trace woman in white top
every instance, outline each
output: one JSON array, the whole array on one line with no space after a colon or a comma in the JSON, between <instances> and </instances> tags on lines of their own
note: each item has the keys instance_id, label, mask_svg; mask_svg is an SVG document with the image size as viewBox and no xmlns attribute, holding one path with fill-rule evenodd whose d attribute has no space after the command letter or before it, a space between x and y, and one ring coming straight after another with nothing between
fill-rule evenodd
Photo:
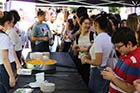
<instances>
[{"instance_id":1,"label":"woman in white top","mask_svg":"<svg viewBox=\"0 0 140 93\"><path fill-rule=\"evenodd\" d=\"M22 54L21 51L22 53L22 43L21 38L15 28L15 24L18 23L16 22L20 20L20 18L17 11L15 10L11 10L10 12L14 19L14 21L11 29L7 30L6 33L7 35L8 33L8 37L9 36L11 41L14 46L16 53L17 56L19 61L21 62L21 58Z\"/></svg>"},{"instance_id":2,"label":"woman in white top","mask_svg":"<svg viewBox=\"0 0 140 93\"><path fill-rule=\"evenodd\" d=\"M94 24L94 28L95 30L98 34L99 35L95 38L94 43L91 47L90 50L90 56L86 55L81 58L82 65L83 64L89 64L91 65L91 69L89 85L90 93L106 93L103 90L104 87L106 82L101 75L101 72L100 71L104 69L106 67L106 63L109 57L111 51L113 47L112 43L111 42L111 38L108 34L108 25L110 24L108 20L105 16L101 15L98 15L95 20Z\"/></svg>"},{"instance_id":3,"label":"woman in white top","mask_svg":"<svg viewBox=\"0 0 140 93\"><path fill-rule=\"evenodd\" d=\"M90 19L87 17L81 17L80 22L81 26L80 30L81 28L81 32L79 36L77 36L76 40L73 45L73 48L74 56L77 56L75 63L80 74L81 74L84 81L88 86L89 78L90 66L91 65L87 64L82 65L81 63L81 60L79 59L81 59L83 55L89 54L88 52L91 45L90 38Z\"/></svg>"},{"instance_id":4,"label":"woman in white top","mask_svg":"<svg viewBox=\"0 0 140 93\"><path fill-rule=\"evenodd\" d=\"M5 32L6 32L6 30L10 29L13 23L12 23L14 19L13 19L12 15L8 12L4 12L0 18L0 25L3 26L3 30L0 30L0 93L8 93L8 92L10 88L15 86L15 79L14 72L17 67L17 69L21 68L21 66L17 57L13 46L8 36Z\"/></svg>"}]
</instances>

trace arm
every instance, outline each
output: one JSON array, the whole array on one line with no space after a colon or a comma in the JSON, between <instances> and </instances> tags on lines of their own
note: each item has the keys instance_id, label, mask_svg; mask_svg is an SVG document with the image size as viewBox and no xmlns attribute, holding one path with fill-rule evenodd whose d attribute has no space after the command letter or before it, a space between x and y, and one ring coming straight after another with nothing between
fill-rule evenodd
<instances>
[{"instance_id":1,"label":"arm","mask_svg":"<svg viewBox=\"0 0 140 93\"><path fill-rule=\"evenodd\" d=\"M67 31L69 30L65 30L64 35L62 35L63 37L62 36L62 41L64 41L65 40L67 36Z\"/></svg>"},{"instance_id":2,"label":"arm","mask_svg":"<svg viewBox=\"0 0 140 93\"><path fill-rule=\"evenodd\" d=\"M38 31L40 30L35 24L32 30L32 35L31 39L34 41L37 40L41 40L48 41L50 39L47 37L37 37L38 35Z\"/></svg>"},{"instance_id":3,"label":"arm","mask_svg":"<svg viewBox=\"0 0 140 93\"><path fill-rule=\"evenodd\" d=\"M73 34L74 38L78 36L76 35L79 35L81 32L81 30L79 30Z\"/></svg>"},{"instance_id":4,"label":"arm","mask_svg":"<svg viewBox=\"0 0 140 93\"><path fill-rule=\"evenodd\" d=\"M101 39L96 39L95 42L93 46L94 46L94 49L92 49L92 47L91 47L92 52L94 53L92 54L93 56L95 55L95 59L94 60L89 59L85 57L82 58L81 62L82 61L82 64L85 64L85 61L87 63L95 66L101 66L102 63L102 57L103 57L103 45ZM95 50L93 51L93 50ZM95 53L95 54L94 54Z\"/></svg>"},{"instance_id":5,"label":"arm","mask_svg":"<svg viewBox=\"0 0 140 93\"><path fill-rule=\"evenodd\" d=\"M19 36L20 37L21 37L21 33L18 27L16 25L14 28L16 32Z\"/></svg>"},{"instance_id":6,"label":"arm","mask_svg":"<svg viewBox=\"0 0 140 93\"><path fill-rule=\"evenodd\" d=\"M16 67L17 69L21 69L22 67L18 59L14 48L13 50L13 54L15 59Z\"/></svg>"},{"instance_id":7,"label":"arm","mask_svg":"<svg viewBox=\"0 0 140 93\"><path fill-rule=\"evenodd\" d=\"M73 53L74 51L74 56L77 56L78 55L78 51L76 49L77 44L75 42L72 47Z\"/></svg>"},{"instance_id":8,"label":"arm","mask_svg":"<svg viewBox=\"0 0 140 93\"><path fill-rule=\"evenodd\" d=\"M65 33L62 38L62 42L63 41L65 40L67 35Z\"/></svg>"},{"instance_id":9,"label":"arm","mask_svg":"<svg viewBox=\"0 0 140 93\"><path fill-rule=\"evenodd\" d=\"M64 41L66 38L66 31L63 36L62 34L62 38L61 43L59 48L59 52L62 52L63 51Z\"/></svg>"},{"instance_id":10,"label":"arm","mask_svg":"<svg viewBox=\"0 0 140 93\"><path fill-rule=\"evenodd\" d=\"M25 35L25 46L24 44L25 48L29 48L29 40L27 35Z\"/></svg>"},{"instance_id":11,"label":"arm","mask_svg":"<svg viewBox=\"0 0 140 93\"><path fill-rule=\"evenodd\" d=\"M65 29L65 26L63 22L62 26L63 24L63 28L61 32L61 34L62 36Z\"/></svg>"},{"instance_id":12,"label":"arm","mask_svg":"<svg viewBox=\"0 0 140 93\"><path fill-rule=\"evenodd\" d=\"M82 32L80 30L76 32L75 33L68 36L70 38L68 39L74 40L75 40L75 39L77 36L78 35Z\"/></svg>"},{"instance_id":13,"label":"arm","mask_svg":"<svg viewBox=\"0 0 140 93\"><path fill-rule=\"evenodd\" d=\"M41 40L48 41L50 39L47 37L38 37L32 36L32 40L35 40L33 41L37 40Z\"/></svg>"},{"instance_id":14,"label":"arm","mask_svg":"<svg viewBox=\"0 0 140 93\"><path fill-rule=\"evenodd\" d=\"M102 63L102 53L96 53L95 56L95 60L88 59L90 58L86 56L83 56L81 59L82 64L86 64L84 63L90 64L96 66L100 66Z\"/></svg>"},{"instance_id":15,"label":"arm","mask_svg":"<svg viewBox=\"0 0 140 93\"><path fill-rule=\"evenodd\" d=\"M10 62L8 56L8 50L2 50L2 61L7 72L9 76L9 83L11 87L14 87L15 85L15 79L14 74L12 70Z\"/></svg>"},{"instance_id":16,"label":"arm","mask_svg":"<svg viewBox=\"0 0 140 93\"><path fill-rule=\"evenodd\" d=\"M124 91L128 93L132 93L136 90L134 86L135 85L132 85L128 83L125 81L123 81L119 79L113 74L113 70L110 68L108 67L103 71L100 73L102 74L104 79L109 80L110 80L118 87Z\"/></svg>"},{"instance_id":17,"label":"arm","mask_svg":"<svg viewBox=\"0 0 140 93\"><path fill-rule=\"evenodd\" d=\"M121 89L127 92L127 93L131 93L135 91L136 91L135 87L133 87L135 86L121 80L114 76L113 75L111 81L117 86Z\"/></svg>"},{"instance_id":18,"label":"arm","mask_svg":"<svg viewBox=\"0 0 140 93\"><path fill-rule=\"evenodd\" d=\"M78 16L76 14L76 20L78 24L80 27L81 28L80 20Z\"/></svg>"},{"instance_id":19,"label":"arm","mask_svg":"<svg viewBox=\"0 0 140 93\"><path fill-rule=\"evenodd\" d=\"M75 36L71 34L72 35L70 35L67 37L71 40L75 40Z\"/></svg>"},{"instance_id":20,"label":"arm","mask_svg":"<svg viewBox=\"0 0 140 93\"><path fill-rule=\"evenodd\" d=\"M34 25L33 23L28 29L27 31L32 30L32 29Z\"/></svg>"}]
</instances>

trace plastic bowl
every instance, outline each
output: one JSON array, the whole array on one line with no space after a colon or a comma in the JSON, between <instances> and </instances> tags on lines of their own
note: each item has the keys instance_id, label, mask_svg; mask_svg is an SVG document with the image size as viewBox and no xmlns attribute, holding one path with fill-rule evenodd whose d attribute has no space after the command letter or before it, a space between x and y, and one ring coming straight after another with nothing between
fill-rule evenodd
<instances>
[{"instance_id":1,"label":"plastic bowl","mask_svg":"<svg viewBox=\"0 0 140 93\"><path fill-rule=\"evenodd\" d=\"M40 90L45 93L50 93L54 91L55 89L55 84L54 83L42 82L40 85Z\"/></svg>"}]
</instances>

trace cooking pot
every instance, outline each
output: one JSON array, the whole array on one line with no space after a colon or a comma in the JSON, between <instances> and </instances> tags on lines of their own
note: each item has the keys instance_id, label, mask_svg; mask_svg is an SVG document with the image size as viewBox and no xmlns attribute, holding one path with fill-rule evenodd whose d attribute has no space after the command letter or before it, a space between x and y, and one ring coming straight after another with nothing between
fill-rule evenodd
<instances>
[{"instance_id":1,"label":"cooking pot","mask_svg":"<svg viewBox=\"0 0 140 93\"><path fill-rule=\"evenodd\" d=\"M51 59L48 59L48 57L43 57L43 59L32 59L26 60L26 67L29 69L40 71L42 71L55 70L56 68L56 61Z\"/></svg>"},{"instance_id":2,"label":"cooking pot","mask_svg":"<svg viewBox=\"0 0 140 93\"><path fill-rule=\"evenodd\" d=\"M50 58L50 53L48 52L33 52L31 53L30 54L30 59L28 60L26 60L26 66L29 70L30 69L41 71L55 70L56 68L56 61L48 58Z\"/></svg>"},{"instance_id":3,"label":"cooking pot","mask_svg":"<svg viewBox=\"0 0 140 93\"><path fill-rule=\"evenodd\" d=\"M41 71L54 70L56 69L56 61L55 60L47 59L49 60L44 62L43 60L27 60L26 62L26 66L29 70L30 69Z\"/></svg>"}]
</instances>

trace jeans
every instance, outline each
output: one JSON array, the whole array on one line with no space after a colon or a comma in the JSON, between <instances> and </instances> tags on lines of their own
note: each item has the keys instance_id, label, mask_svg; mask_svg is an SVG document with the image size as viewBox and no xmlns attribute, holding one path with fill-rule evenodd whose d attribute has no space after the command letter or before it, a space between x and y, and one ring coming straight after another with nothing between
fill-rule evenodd
<instances>
[{"instance_id":1,"label":"jeans","mask_svg":"<svg viewBox=\"0 0 140 93\"><path fill-rule=\"evenodd\" d=\"M10 85L9 84L9 76L3 64L1 65L0 66L0 93L8 93L9 89L11 89ZM15 72L16 66L15 62L13 62L11 63L11 67L13 71L14 72Z\"/></svg>"},{"instance_id":2,"label":"jeans","mask_svg":"<svg viewBox=\"0 0 140 93\"><path fill-rule=\"evenodd\" d=\"M106 87L107 83L106 85L107 81L108 80L103 79L102 74L101 76L101 71L106 67L95 67L91 68L90 76L89 85L90 93L107 93L106 89L103 88ZM108 88L108 87L107 86L107 88Z\"/></svg>"}]
</instances>

